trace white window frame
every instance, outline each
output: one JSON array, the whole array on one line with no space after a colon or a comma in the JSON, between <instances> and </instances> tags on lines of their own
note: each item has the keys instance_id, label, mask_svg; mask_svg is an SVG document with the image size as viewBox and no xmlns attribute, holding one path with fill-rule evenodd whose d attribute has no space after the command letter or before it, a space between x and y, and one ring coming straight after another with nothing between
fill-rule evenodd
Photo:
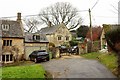
<instances>
[{"instance_id":1,"label":"white window frame","mask_svg":"<svg viewBox=\"0 0 120 80\"><path fill-rule=\"evenodd\" d=\"M13 58L13 54L12 56L12 60L10 60L10 55L12 54L3 54L1 57L2 62L5 63L10 63L14 62ZM6 56L9 55L9 61L6 61ZM5 61L2 60L2 56L5 55Z\"/></svg>"},{"instance_id":2,"label":"white window frame","mask_svg":"<svg viewBox=\"0 0 120 80\"><path fill-rule=\"evenodd\" d=\"M62 40L62 36L58 36L57 39L59 41L61 41ZM59 39L60 37L61 39Z\"/></svg>"},{"instance_id":3,"label":"white window frame","mask_svg":"<svg viewBox=\"0 0 120 80\"><path fill-rule=\"evenodd\" d=\"M33 35L33 40L40 40L41 39L40 35ZM39 38L38 39L38 37L39 37Z\"/></svg>"},{"instance_id":4,"label":"white window frame","mask_svg":"<svg viewBox=\"0 0 120 80\"><path fill-rule=\"evenodd\" d=\"M8 24L2 24L1 27L2 25L2 30L5 31L9 31L10 25Z\"/></svg>"}]
</instances>

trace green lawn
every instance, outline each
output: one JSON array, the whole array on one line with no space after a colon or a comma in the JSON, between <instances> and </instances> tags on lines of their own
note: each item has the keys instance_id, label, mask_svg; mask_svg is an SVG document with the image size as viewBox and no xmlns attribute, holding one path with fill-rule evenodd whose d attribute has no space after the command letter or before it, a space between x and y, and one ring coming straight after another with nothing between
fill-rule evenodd
<instances>
[{"instance_id":1,"label":"green lawn","mask_svg":"<svg viewBox=\"0 0 120 80\"><path fill-rule=\"evenodd\" d=\"M117 55L116 57L114 53L109 54L107 53L102 53L94 52L92 53L82 54L81 56L86 58L89 59L95 59L99 61L107 67L109 68L107 69L109 69L115 74L116 74L117 62Z\"/></svg>"},{"instance_id":2,"label":"green lawn","mask_svg":"<svg viewBox=\"0 0 120 80\"><path fill-rule=\"evenodd\" d=\"M81 56L86 58L89 59L97 59L98 56L102 54L100 54L95 52L91 52L93 53L81 54Z\"/></svg>"},{"instance_id":3,"label":"green lawn","mask_svg":"<svg viewBox=\"0 0 120 80\"><path fill-rule=\"evenodd\" d=\"M35 65L30 65L24 66L26 65L22 66L18 66L8 67L3 67L2 70L2 78L45 78L44 73L45 75L45 71L43 67L39 64L33 64Z\"/></svg>"}]
</instances>

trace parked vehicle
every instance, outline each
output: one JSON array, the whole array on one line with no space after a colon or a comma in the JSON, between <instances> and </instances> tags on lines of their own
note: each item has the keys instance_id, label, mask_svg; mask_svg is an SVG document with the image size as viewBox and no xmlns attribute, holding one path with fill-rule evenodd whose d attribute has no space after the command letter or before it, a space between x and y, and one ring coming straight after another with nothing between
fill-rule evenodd
<instances>
[{"instance_id":1,"label":"parked vehicle","mask_svg":"<svg viewBox=\"0 0 120 80\"><path fill-rule=\"evenodd\" d=\"M36 63L40 61L47 60L45 61L49 61L49 54L44 50L41 50L37 51L33 51L29 56L30 60L35 62Z\"/></svg>"},{"instance_id":2,"label":"parked vehicle","mask_svg":"<svg viewBox=\"0 0 120 80\"><path fill-rule=\"evenodd\" d=\"M68 53L78 53L78 46L73 46L71 47L70 47L68 51L70 52Z\"/></svg>"},{"instance_id":3,"label":"parked vehicle","mask_svg":"<svg viewBox=\"0 0 120 80\"><path fill-rule=\"evenodd\" d=\"M65 46L59 46L60 52L61 53L67 53L68 52L68 48Z\"/></svg>"}]
</instances>

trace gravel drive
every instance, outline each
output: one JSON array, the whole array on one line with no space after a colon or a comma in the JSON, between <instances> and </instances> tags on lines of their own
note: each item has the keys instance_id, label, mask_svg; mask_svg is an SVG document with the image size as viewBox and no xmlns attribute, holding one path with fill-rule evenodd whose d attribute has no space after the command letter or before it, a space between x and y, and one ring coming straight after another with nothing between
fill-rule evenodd
<instances>
[{"instance_id":1,"label":"gravel drive","mask_svg":"<svg viewBox=\"0 0 120 80\"><path fill-rule=\"evenodd\" d=\"M106 67L98 62L99 61L94 60L90 60L82 58L79 56L71 56L69 57L65 57L58 59L53 59L47 62L41 63L44 67L45 69L46 70L51 73L53 78L116 78Z\"/></svg>"}]
</instances>

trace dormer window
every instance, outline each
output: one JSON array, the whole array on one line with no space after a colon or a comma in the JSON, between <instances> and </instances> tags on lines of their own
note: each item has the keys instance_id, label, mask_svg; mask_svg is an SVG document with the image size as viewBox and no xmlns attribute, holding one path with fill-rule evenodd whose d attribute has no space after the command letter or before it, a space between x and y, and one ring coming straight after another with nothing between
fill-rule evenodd
<instances>
[{"instance_id":1,"label":"dormer window","mask_svg":"<svg viewBox=\"0 0 120 80\"><path fill-rule=\"evenodd\" d=\"M33 40L40 40L40 36L38 35L33 35Z\"/></svg>"},{"instance_id":2,"label":"dormer window","mask_svg":"<svg viewBox=\"0 0 120 80\"><path fill-rule=\"evenodd\" d=\"M8 31L10 27L10 25L8 24L3 24L1 25L2 27L3 32L4 31Z\"/></svg>"}]
</instances>

